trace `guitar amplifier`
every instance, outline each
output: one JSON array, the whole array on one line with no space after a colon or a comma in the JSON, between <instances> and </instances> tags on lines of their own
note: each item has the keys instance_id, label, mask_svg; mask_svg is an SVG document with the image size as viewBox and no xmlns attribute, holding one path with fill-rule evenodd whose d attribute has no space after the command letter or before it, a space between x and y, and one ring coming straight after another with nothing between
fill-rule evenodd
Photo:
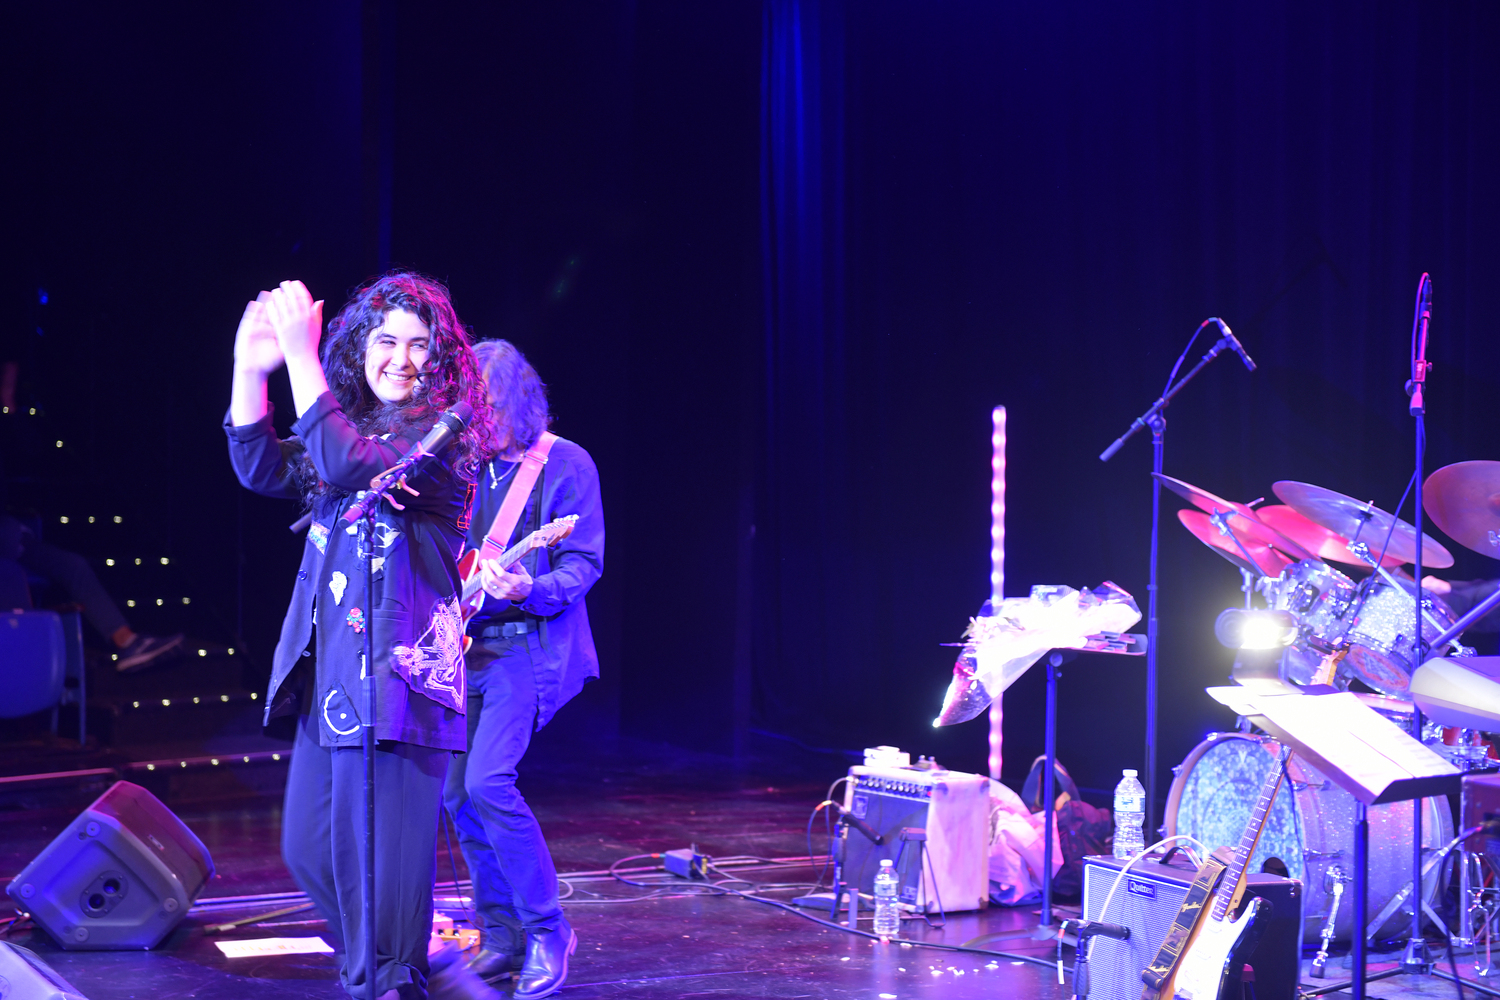
<instances>
[{"instance_id":1,"label":"guitar amplifier","mask_svg":"<svg viewBox=\"0 0 1500 1000\"><path fill-rule=\"evenodd\" d=\"M1090 1000L1140 1000L1143 987L1141 973L1155 957L1193 881L1195 870L1180 854L1168 866L1147 860L1133 866L1110 902L1108 916L1101 915L1101 909L1125 862L1110 856L1092 856L1084 858L1083 918L1120 924L1130 928L1130 939L1121 941L1099 936L1094 938L1090 958ZM1261 873L1247 874L1246 897L1264 897L1271 905L1261 937L1246 963L1254 969L1254 995L1257 1000L1295 1000L1298 993L1301 931L1301 881Z\"/></svg>"},{"instance_id":2,"label":"guitar amplifier","mask_svg":"<svg viewBox=\"0 0 1500 1000\"><path fill-rule=\"evenodd\" d=\"M854 766L849 769L844 808L883 835L883 843L877 846L856 828L844 828L844 879L867 895L873 894L873 883L882 858L897 862L900 901L919 912L951 912L984 909L988 904L989 779L984 776L951 771L892 766ZM926 844L901 841L902 828L924 828ZM927 859L918 872L918 848L924 846Z\"/></svg>"}]
</instances>

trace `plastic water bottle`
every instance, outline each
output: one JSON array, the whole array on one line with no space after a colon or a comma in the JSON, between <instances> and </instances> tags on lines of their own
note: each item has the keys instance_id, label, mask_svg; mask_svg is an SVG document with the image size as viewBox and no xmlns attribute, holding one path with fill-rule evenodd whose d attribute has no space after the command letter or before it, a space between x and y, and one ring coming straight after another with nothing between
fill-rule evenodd
<instances>
[{"instance_id":1,"label":"plastic water bottle","mask_svg":"<svg viewBox=\"0 0 1500 1000\"><path fill-rule=\"evenodd\" d=\"M1141 851L1145 847L1143 831L1144 819L1145 790L1137 778L1138 771L1124 768L1122 778L1115 788L1113 813L1114 821L1113 856L1118 859L1128 859Z\"/></svg>"},{"instance_id":2,"label":"plastic water bottle","mask_svg":"<svg viewBox=\"0 0 1500 1000\"><path fill-rule=\"evenodd\" d=\"M874 881L875 910L874 915L874 933L883 938L891 938L899 935L900 921L898 902L898 877L890 860L882 860Z\"/></svg>"}]
</instances>

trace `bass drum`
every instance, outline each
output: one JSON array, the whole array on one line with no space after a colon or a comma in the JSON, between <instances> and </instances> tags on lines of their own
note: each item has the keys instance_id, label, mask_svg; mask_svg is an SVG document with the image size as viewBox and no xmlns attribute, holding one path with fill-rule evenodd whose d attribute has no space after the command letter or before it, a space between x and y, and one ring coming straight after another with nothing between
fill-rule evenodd
<instances>
[{"instance_id":1,"label":"bass drum","mask_svg":"<svg viewBox=\"0 0 1500 1000\"><path fill-rule=\"evenodd\" d=\"M1269 856L1284 862L1290 877L1303 881L1303 941L1317 942L1331 905L1334 867L1353 877L1353 841L1356 800L1294 753L1288 764L1287 775L1267 815L1261 838L1246 870L1258 873ZM1196 838L1209 851L1239 843L1268 772L1277 761L1278 743L1241 733L1210 734L1175 770L1166 808L1165 827L1168 836L1183 834ZM1412 802L1402 802L1369 807L1369 920L1373 920L1410 880ZM1423 854L1429 858L1453 837L1452 819L1446 798L1423 799ZM1336 940L1351 941L1353 925L1353 883L1343 893L1336 924ZM1377 929L1376 938L1403 935L1411 919L1409 904L1401 907ZM1431 904L1439 897L1441 872L1435 869L1424 881L1424 898Z\"/></svg>"}]
</instances>

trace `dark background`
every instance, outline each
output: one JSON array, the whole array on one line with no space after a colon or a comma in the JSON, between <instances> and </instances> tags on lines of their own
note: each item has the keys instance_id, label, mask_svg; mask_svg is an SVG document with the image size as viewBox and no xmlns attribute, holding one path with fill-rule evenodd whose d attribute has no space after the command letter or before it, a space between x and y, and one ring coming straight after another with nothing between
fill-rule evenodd
<instances>
[{"instance_id":1,"label":"dark background","mask_svg":"<svg viewBox=\"0 0 1500 1000\"><path fill-rule=\"evenodd\" d=\"M1005 403L1010 424L1007 594L1041 583L1119 583L1146 605L1150 445L1138 438L1107 465L1096 457L1159 392L1173 360L1203 317L1224 316L1261 366L1250 375L1231 356L1219 359L1169 410L1166 471L1236 500L1268 496L1275 479L1306 480L1393 507L1411 470L1413 427L1403 405L1412 299L1423 270L1435 277L1428 467L1496 455L1497 169L1500 165L1500 11L1492 3L1142 4L746 0L436 4L373 0L312 5L25 5L0 40L7 124L3 336L22 366L21 413L5 415L7 503L43 513L52 538L102 560L108 549L172 557L149 586L194 602L133 613L135 625L241 644L253 673L266 670L299 549L295 505L249 496L233 483L221 438L234 327L246 298L284 278L299 277L332 307L386 261L443 278L476 336L513 339L550 383L558 431L588 447L601 469L609 524L608 573L589 598L605 674L556 725L742 754L755 730L834 748L893 743L964 769L983 770L985 723L932 730L960 631L988 594L989 409ZM1177 527L1169 497L1162 534L1162 772L1228 718L1202 694L1230 665L1210 633L1216 612L1239 601L1237 574ZM1103 789L1142 759L1143 663L1085 656L1063 671L1061 755L1084 785ZM1017 780L1040 747L1040 670L1007 694L1006 777ZM1493 574L1492 562L1453 546L1458 578ZM292 413L284 378L272 384L283 428Z\"/></svg>"}]
</instances>

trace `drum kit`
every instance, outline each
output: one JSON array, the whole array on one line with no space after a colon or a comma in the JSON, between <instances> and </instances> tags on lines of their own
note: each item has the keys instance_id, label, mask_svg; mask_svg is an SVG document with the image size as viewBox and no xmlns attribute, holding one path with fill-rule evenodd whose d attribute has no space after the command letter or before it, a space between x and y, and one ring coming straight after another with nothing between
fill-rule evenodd
<instances>
[{"instance_id":1,"label":"drum kit","mask_svg":"<svg viewBox=\"0 0 1500 1000\"><path fill-rule=\"evenodd\" d=\"M1242 657L1236 660L1236 682L1299 692L1318 684L1355 692L1368 706L1408 729L1416 707L1424 707L1421 682L1414 692L1412 677L1425 663L1470 663L1473 652L1447 636L1460 618L1439 593L1443 583L1417 580L1404 569L1421 555L1422 570L1452 567L1455 558L1441 543L1371 503L1306 482L1278 481L1272 489L1281 503L1263 506L1229 501L1181 480L1158 475L1160 483L1192 504L1177 515L1185 528L1241 572L1247 610L1257 592L1284 629L1282 655L1261 658L1241 676ZM1352 936L1352 918L1337 905L1351 870L1354 799L1301 760L1271 809L1254 866L1273 856L1304 884L1304 939L1313 942ZM1189 834L1209 845L1229 842L1252 808L1271 752L1245 733L1212 734L1178 767L1167 802L1166 834ZM1424 513L1448 536L1469 549L1500 560L1500 462L1464 462L1437 470L1423 484ZM1363 933L1370 940L1397 932L1410 917L1412 802L1372 807L1369 869L1372 922ZM1423 843L1433 866L1424 866L1423 907L1433 917L1431 906L1443 890L1437 854L1453 839L1452 817L1446 799L1422 799ZM1428 722L1420 737L1466 771L1494 764L1477 735ZM1473 668L1446 670L1443 683L1473 686L1448 698L1471 705L1500 704L1500 680ZM1498 906L1471 891L1470 913L1487 918ZM1476 860L1466 854L1460 864L1465 890L1474 883L1469 868ZM1466 917L1455 941L1471 945L1474 925ZM1499 713L1480 729L1500 731ZM1422 637L1415 637L1419 601ZM1474 726L1481 718L1450 724Z\"/></svg>"}]
</instances>

